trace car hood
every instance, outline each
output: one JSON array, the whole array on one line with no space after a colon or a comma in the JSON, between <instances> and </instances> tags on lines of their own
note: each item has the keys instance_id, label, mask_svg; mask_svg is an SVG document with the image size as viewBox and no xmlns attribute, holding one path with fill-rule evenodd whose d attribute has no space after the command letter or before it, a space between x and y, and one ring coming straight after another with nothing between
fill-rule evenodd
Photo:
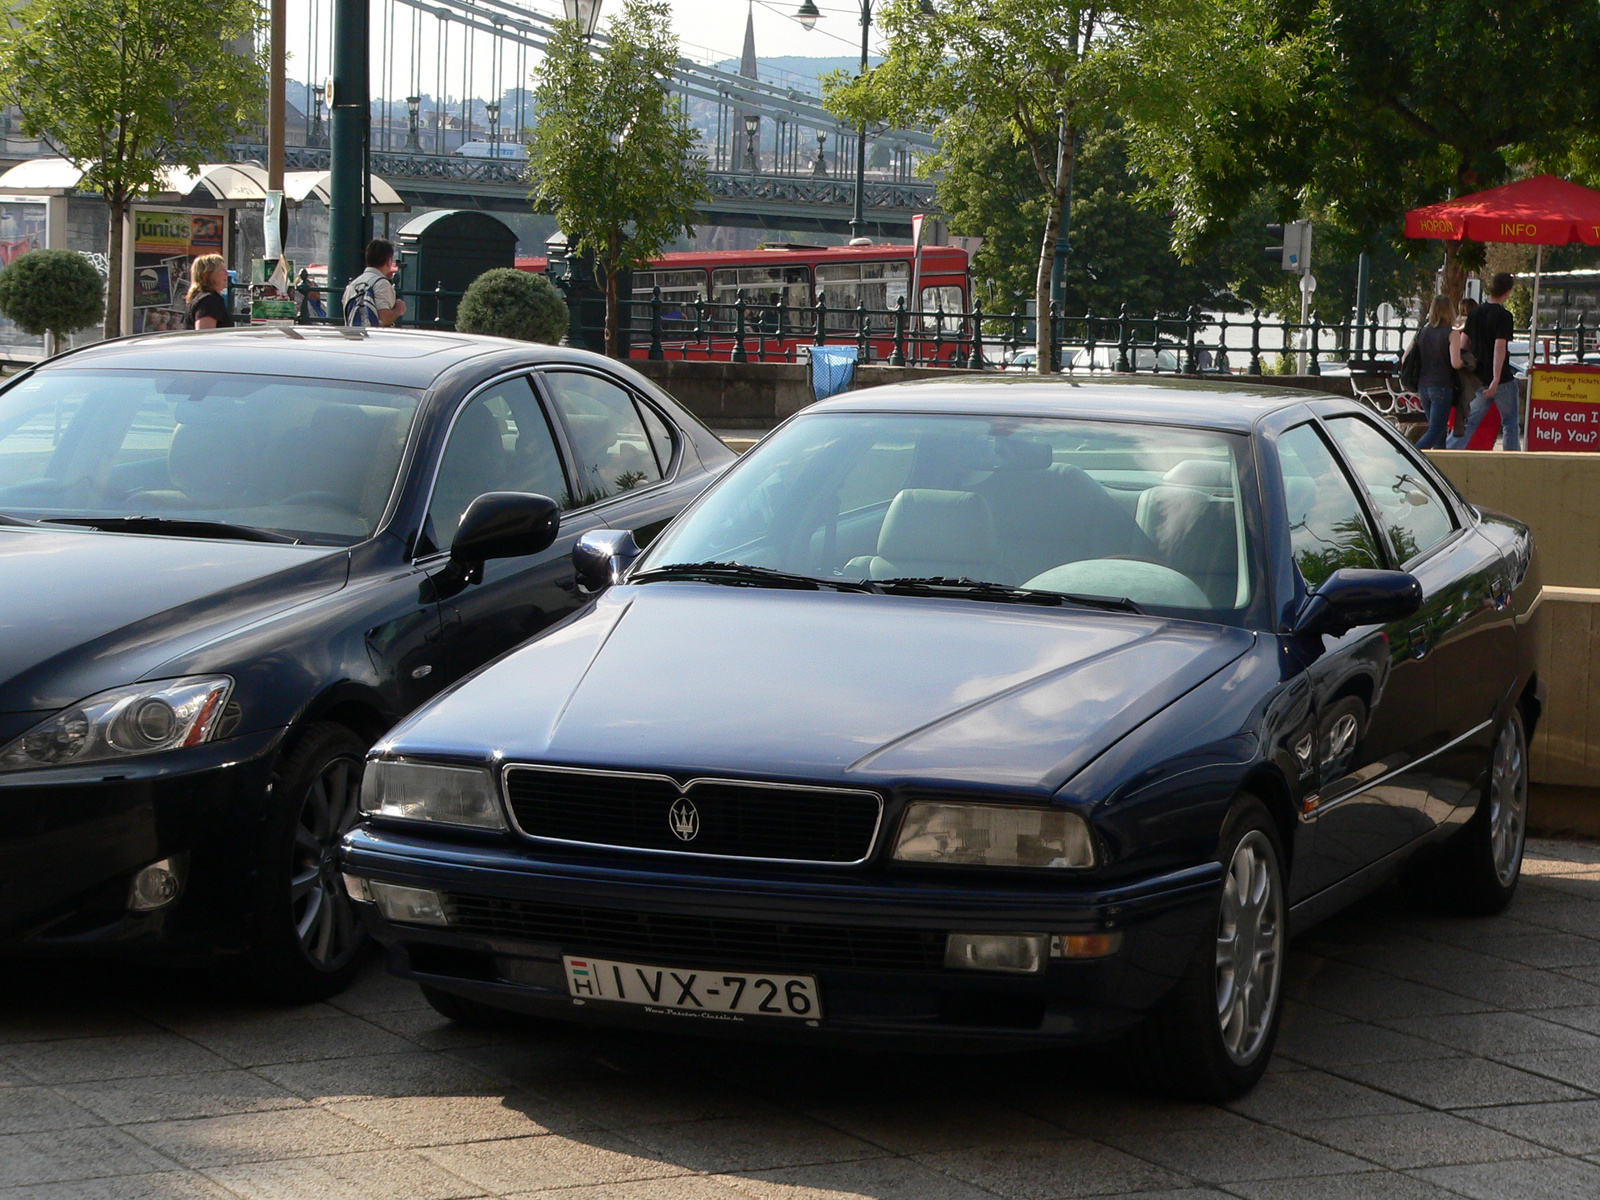
<instances>
[{"instance_id":1,"label":"car hood","mask_svg":"<svg viewBox=\"0 0 1600 1200\"><path fill-rule=\"evenodd\" d=\"M611 589L589 610L456 686L397 729L388 741L393 752L659 770L683 776L701 772L887 785L914 780L1052 793L1107 746L1246 651L1255 636L1241 629L1082 609L845 593L762 590L669 582Z\"/></svg>"},{"instance_id":2,"label":"car hood","mask_svg":"<svg viewBox=\"0 0 1600 1200\"><path fill-rule=\"evenodd\" d=\"M175 655L271 612L343 586L348 573L348 551L336 548L109 533L80 529L0 527L0 735L23 714L58 709L99 690L135 681Z\"/></svg>"}]
</instances>

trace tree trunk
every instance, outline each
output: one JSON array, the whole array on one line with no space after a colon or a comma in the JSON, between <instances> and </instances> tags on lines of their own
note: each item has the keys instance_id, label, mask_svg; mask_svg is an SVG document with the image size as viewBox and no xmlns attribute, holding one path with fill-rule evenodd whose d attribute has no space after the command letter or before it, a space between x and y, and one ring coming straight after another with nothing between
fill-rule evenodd
<instances>
[{"instance_id":1,"label":"tree trunk","mask_svg":"<svg viewBox=\"0 0 1600 1200\"><path fill-rule=\"evenodd\" d=\"M1445 240L1444 247L1446 261L1442 281L1443 292L1458 308L1464 293L1468 273L1461 261L1460 251L1461 245L1460 241Z\"/></svg>"},{"instance_id":2,"label":"tree trunk","mask_svg":"<svg viewBox=\"0 0 1600 1200\"><path fill-rule=\"evenodd\" d=\"M607 355L614 358L624 357L619 352L619 320L616 269L620 254L619 239L613 235L608 238L607 259L604 265L605 279L605 346Z\"/></svg>"},{"instance_id":3,"label":"tree trunk","mask_svg":"<svg viewBox=\"0 0 1600 1200\"><path fill-rule=\"evenodd\" d=\"M106 291L104 326L104 336L108 339L121 336L121 302L123 267L124 223L128 202L125 197L107 197L107 203L110 214L110 227L108 241L108 273Z\"/></svg>"},{"instance_id":4,"label":"tree trunk","mask_svg":"<svg viewBox=\"0 0 1600 1200\"><path fill-rule=\"evenodd\" d=\"M1050 318L1051 284L1055 252L1065 208L1068 180L1072 174L1074 130L1069 126L1062 126L1064 142L1058 153L1050 206L1048 207L1036 274L1036 341L1037 369L1040 374L1053 373L1057 368L1052 353L1052 324Z\"/></svg>"}]
</instances>

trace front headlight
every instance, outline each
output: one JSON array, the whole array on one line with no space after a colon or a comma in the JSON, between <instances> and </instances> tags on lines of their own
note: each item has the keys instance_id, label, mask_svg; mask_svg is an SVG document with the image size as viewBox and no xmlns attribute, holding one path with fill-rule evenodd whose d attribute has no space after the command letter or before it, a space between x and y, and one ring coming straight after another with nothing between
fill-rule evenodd
<instances>
[{"instance_id":1,"label":"front headlight","mask_svg":"<svg viewBox=\"0 0 1600 1200\"><path fill-rule=\"evenodd\" d=\"M1094 843L1087 822L1076 813L1056 808L1045 809L992 805L916 801L906 808L893 858L911 862L1032 868L1092 868L1095 864Z\"/></svg>"},{"instance_id":2,"label":"front headlight","mask_svg":"<svg viewBox=\"0 0 1600 1200\"><path fill-rule=\"evenodd\" d=\"M376 759L367 762L362 782L360 809L366 815L502 830L506 828L490 773L481 769Z\"/></svg>"},{"instance_id":3,"label":"front headlight","mask_svg":"<svg viewBox=\"0 0 1600 1200\"><path fill-rule=\"evenodd\" d=\"M109 690L85 699L28 730L0 750L0 772L76 765L143 755L197 745L210 739L216 732L233 683L230 677L217 676L155 681Z\"/></svg>"}]
</instances>

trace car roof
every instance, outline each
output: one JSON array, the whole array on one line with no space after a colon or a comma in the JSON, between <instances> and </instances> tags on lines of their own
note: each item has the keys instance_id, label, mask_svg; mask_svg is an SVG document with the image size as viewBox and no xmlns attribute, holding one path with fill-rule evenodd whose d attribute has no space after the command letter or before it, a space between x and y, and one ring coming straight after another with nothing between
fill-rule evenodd
<instances>
[{"instance_id":1,"label":"car roof","mask_svg":"<svg viewBox=\"0 0 1600 1200\"><path fill-rule=\"evenodd\" d=\"M1343 398L1326 393L1258 384L1206 379L1134 377L996 376L964 376L874 387L846 393L808 407L804 412L902 412L1084 418L1186 425L1247 434L1263 416L1310 401L1337 401Z\"/></svg>"},{"instance_id":2,"label":"car roof","mask_svg":"<svg viewBox=\"0 0 1600 1200\"><path fill-rule=\"evenodd\" d=\"M405 329L362 329L322 326L273 327L255 325L223 330L150 334L97 343L52 359L41 370L107 368L302 376L427 389L442 373L468 360L498 355L511 360L506 366L559 362L599 365L614 362L581 350L477 335Z\"/></svg>"}]
</instances>

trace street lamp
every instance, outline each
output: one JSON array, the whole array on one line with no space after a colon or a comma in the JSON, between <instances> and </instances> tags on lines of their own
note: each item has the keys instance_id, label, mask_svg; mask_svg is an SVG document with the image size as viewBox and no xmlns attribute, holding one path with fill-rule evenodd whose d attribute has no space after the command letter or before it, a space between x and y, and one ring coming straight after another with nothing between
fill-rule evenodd
<instances>
[{"instance_id":1,"label":"street lamp","mask_svg":"<svg viewBox=\"0 0 1600 1200\"><path fill-rule=\"evenodd\" d=\"M824 147L827 136L825 132L820 131L816 133L817 147L817 154L812 166L811 174L817 178L825 178L828 172L827 164L824 151Z\"/></svg>"},{"instance_id":2,"label":"street lamp","mask_svg":"<svg viewBox=\"0 0 1600 1200\"><path fill-rule=\"evenodd\" d=\"M496 100L486 101L485 107L487 120L489 125L491 157L498 157L500 102Z\"/></svg>"},{"instance_id":3,"label":"street lamp","mask_svg":"<svg viewBox=\"0 0 1600 1200\"><path fill-rule=\"evenodd\" d=\"M578 23L581 36L586 40L592 37L595 32L600 14L602 0L563 0L565 17L569 21L574 21Z\"/></svg>"},{"instance_id":4,"label":"street lamp","mask_svg":"<svg viewBox=\"0 0 1600 1200\"><path fill-rule=\"evenodd\" d=\"M747 111L743 115L743 122L747 138L746 167L753 174L759 173L759 162L756 149L756 139L759 133L760 121L759 114Z\"/></svg>"},{"instance_id":5,"label":"street lamp","mask_svg":"<svg viewBox=\"0 0 1600 1200\"><path fill-rule=\"evenodd\" d=\"M420 108L420 96L413 95L406 98L408 117L408 135L405 150L412 153L420 153L422 149L420 145L419 130Z\"/></svg>"},{"instance_id":6,"label":"street lamp","mask_svg":"<svg viewBox=\"0 0 1600 1200\"><path fill-rule=\"evenodd\" d=\"M865 225L863 208L865 166L866 130L864 125L858 128L856 163L856 182L852 215L850 223L852 241L865 236ZM858 0L860 12L861 39L860 74L865 75L869 64L869 33L872 20L872 0ZM802 0L794 16L804 29L811 30L822 16L814 0ZM923 16L937 16L932 0L920 0L919 9Z\"/></svg>"}]
</instances>

